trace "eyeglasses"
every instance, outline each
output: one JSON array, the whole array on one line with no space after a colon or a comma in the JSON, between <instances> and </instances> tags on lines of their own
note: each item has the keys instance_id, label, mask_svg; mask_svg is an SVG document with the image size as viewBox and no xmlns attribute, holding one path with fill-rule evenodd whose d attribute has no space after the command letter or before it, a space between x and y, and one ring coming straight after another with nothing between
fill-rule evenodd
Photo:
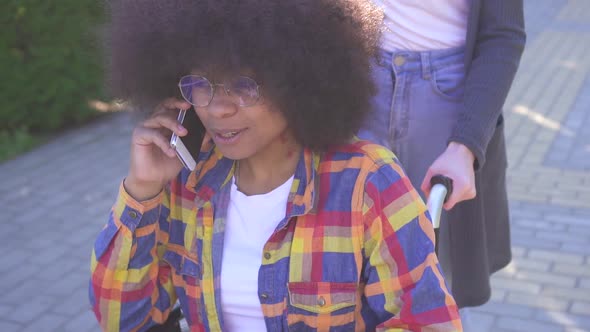
<instances>
[{"instance_id":1,"label":"eyeglasses","mask_svg":"<svg viewBox=\"0 0 590 332\"><path fill-rule=\"evenodd\" d=\"M232 97L237 105L241 107L247 107L256 104L260 97L259 86L256 81L251 78L244 76L239 76L227 81L222 84L213 84L205 77L194 75L188 75L181 78L178 85L183 98L192 105L198 107L205 107L209 105L213 98L217 86L222 87L226 95Z\"/></svg>"}]
</instances>

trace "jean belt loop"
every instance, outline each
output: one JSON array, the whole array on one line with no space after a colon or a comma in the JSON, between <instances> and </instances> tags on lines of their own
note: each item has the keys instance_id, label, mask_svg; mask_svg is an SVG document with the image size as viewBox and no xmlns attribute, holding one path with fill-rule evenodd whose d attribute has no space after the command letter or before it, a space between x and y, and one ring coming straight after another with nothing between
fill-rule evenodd
<instances>
[{"instance_id":1,"label":"jean belt loop","mask_svg":"<svg viewBox=\"0 0 590 332\"><path fill-rule=\"evenodd\" d=\"M420 58L421 62L422 74L423 79L428 80L431 78L431 69L430 52L426 51L422 51L424 52L420 52Z\"/></svg>"}]
</instances>

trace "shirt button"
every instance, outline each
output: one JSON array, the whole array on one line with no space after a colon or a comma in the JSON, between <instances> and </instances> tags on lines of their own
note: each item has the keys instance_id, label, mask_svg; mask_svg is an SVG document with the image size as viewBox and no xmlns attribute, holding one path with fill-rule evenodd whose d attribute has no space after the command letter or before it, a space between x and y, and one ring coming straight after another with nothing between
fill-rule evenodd
<instances>
[{"instance_id":1,"label":"shirt button","mask_svg":"<svg viewBox=\"0 0 590 332\"><path fill-rule=\"evenodd\" d=\"M263 293L260 295L261 298L266 300L266 298L267 300L269 296L267 295L269 294Z\"/></svg>"},{"instance_id":2,"label":"shirt button","mask_svg":"<svg viewBox=\"0 0 590 332\"><path fill-rule=\"evenodd\" d=\"M398 55L394 57L394 63L396 66L400 66L404 65L406 61L404 56Z\"/></svg>"},{"instance_id":3,"label":"shirt button","mask_svg":"<svg viewBox=\"0 0 590 332\"><path fill-rule=\"evenodd\" d=\"M269 259L271 258L271 254L269 252L265 252L267 253L264 253L264 258L268 260Z\"/></svg>"},{"instance_id":4,"label":"shirt button","mask_svg":"<svg viewBox=\"0 0 590 332\"><path fill-rule=\"evenodd\" d=\"M325 297L320 297L318 300L317 304L321 307L325 306L326 302L324 298Z\"/></svg>"},{"instance_id":5,"label":"shirt button","mask_svg":"<svg viewBox=\"0 0 590 332\"><path fill-rule=\"evenodd\" d=\"M136 219L138 216L137 212L133 210L132 210L128 212L128 214L132 219Z\"/></svg>"}]
</instances>

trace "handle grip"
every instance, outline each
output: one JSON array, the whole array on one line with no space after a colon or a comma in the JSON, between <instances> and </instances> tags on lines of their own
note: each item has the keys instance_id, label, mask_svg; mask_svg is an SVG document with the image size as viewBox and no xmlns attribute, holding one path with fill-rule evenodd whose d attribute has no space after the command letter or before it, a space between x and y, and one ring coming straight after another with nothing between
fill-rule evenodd
<instances>
[{"instance_id":1,"label":"handle grip","mask_svg":"<svg viewBox=\"0 0 590 332\"><path fill-rule=\"evenodd\" d=\"M447 201L451 194L453 189L453 184L452 179L445 176L439 174L432 177L430 182L431 184L431 189L430 194L428 198L427 204L432 220L434 229L438 229L440 226L440 218L442 211L443 206Z\"/></svg>"},{"instance_id":2,"label":"handle grip","mask_svg":"<svg viewBox=\"0 0 590 332\"><path fill-rule=\"evenodd\" d=\"M443 185L446 189L446 194L444 198L443 203L446 203L452 193L453 189L453 180L450 178L440 174L432 177L430 181L431 187L433 187L438 184L439 184Z\"/></svg>"}]
</instances>

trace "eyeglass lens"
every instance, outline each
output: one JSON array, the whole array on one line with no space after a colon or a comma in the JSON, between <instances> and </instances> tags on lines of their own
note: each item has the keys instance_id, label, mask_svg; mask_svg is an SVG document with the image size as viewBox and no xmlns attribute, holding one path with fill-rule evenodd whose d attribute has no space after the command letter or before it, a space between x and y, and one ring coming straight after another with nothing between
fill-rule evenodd
<instances>
[{"instance_id":1,"label":"eyeglass lens","mask_svg":"<svg viewBox=\"0 0 590 332\"><path fill-rule=\"evenodd\" d=\"M258 85L253 79L244 76L240 76L227 81L222 84L212 84L205 77L189 75L181 78L179 85L182 95L188 102L197 107L206 107L211 101L215 92L216 87L222 88L226 94L234 98L235 103L241 106L250 106L257 102L259 96Z\"/></svg>"}]
</instances>

